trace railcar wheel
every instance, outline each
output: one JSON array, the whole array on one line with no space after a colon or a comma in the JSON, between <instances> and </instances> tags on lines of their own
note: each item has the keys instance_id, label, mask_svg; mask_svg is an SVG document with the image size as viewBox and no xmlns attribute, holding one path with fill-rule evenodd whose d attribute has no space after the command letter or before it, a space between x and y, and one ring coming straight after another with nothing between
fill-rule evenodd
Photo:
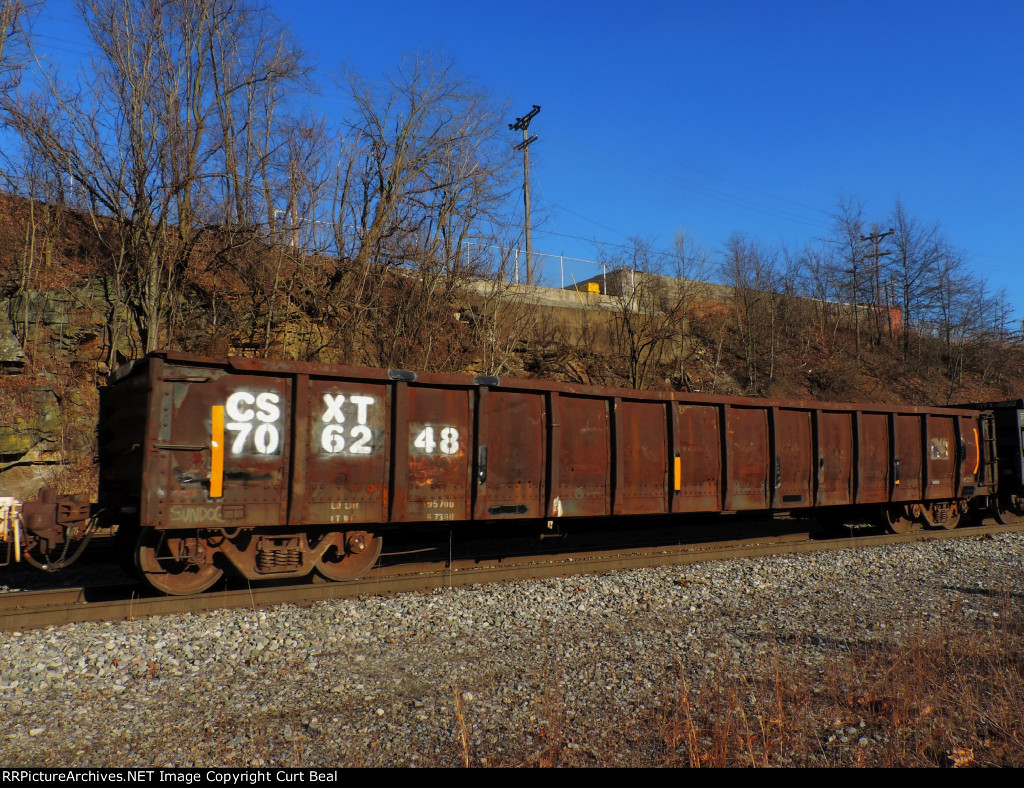
<instances>
[{"instance_id":1,"label":"railcar wheel","mask_svg":"<svg viewBox=\"0 0 1024 788\"><path fill-rule=\"evenodd\" d=\"M224 571L210 563L201 563L203 544L197 538L176 536L150 528L142 528L139 532L135 550L136 567L142 579L156 590L169 595L185 595L201 593L209 588L222 577Z\"/></svg>"},{"instance_id":2,"label":"railcar wheel","mask_svg":"<svg viewBox=\"0 0 1024 788\"><path fill-rule=\"evenodd\" d=\"M915 526L915 521L908 516L902 507L883 508L883 517L886 527L894 533L901 534L911 531Z\"/></svg>"},{"instance_id":3,"label":"railcar wheel","mask_svg":"<svg viewBox=\"0 0 1024 788\"><path fill-rule=\"evenodd\" d=\"M993 515L997 522L1002 525L1009 525L1018 523L1024 520L1024 502L1019 496L1012 496L1006 501L1000 501L993 506Z\"/></svg>"},{"instance_id":4,"label":"railcar wheel","mask_svg":"<svg viewBox=\"0 0 1024 788\"><path fill-rule=\"evenodd\" d=\"M367 532L348 532L339 535L339 540L345 548L331 547L315 565L316 573L328 581L343 581L357 578L367 572L376 562L382 552L382 538Z\"/></svg>"}]
</instances>

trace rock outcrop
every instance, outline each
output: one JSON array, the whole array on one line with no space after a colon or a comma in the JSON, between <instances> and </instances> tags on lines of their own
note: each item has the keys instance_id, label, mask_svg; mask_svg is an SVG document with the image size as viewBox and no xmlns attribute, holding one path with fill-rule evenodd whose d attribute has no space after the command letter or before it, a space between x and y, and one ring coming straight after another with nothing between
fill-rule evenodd
<instances>
[{"instance_id":1,"label":"rock outcrop","mask_svg":"<svg viewBox=\"0 0 1024 788\"><path fill-rule=\"evenodd\" d=\"M106 373L103 343L105 316L110 308L103 279L91 279L74 286L46 291L25 291L0 301L0 494L29 498L44 484L52 484L58 467L91 455L95 429L97 379Z\"/></svg>"}]
</instances>

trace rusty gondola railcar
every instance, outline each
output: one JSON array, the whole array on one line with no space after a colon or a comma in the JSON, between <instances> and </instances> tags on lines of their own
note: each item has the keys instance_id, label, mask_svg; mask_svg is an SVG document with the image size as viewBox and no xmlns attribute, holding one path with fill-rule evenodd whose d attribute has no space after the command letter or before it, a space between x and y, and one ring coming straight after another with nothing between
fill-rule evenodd
<instances>
[{"instance_id":1,"label":"rusty gondola railcar","mask_svg":"<svg viewBox=\"0 0 1024 788\"><path fill-rule=\"evenodd\" d=\"M743 511L816 510L829 514L878 513L898 532L917 521L933 526L954 527L971 502L991 494L995 478L991 416L975 410L827 404L605 389L537 381L442 375L250 359L205 359L174 353L157 353L115 374L101 404L99 507L120 520L124 548L145 580L167 593L193 593L213 584L228 567L251 579L319 574L334 581L360 575L376 561L385 530L415 523L522 521L546 523L571 518Z\"/></svg>"},{"instance_id":2,"label":"rusty gondola railcar","mask_svg":"<svg viewBox=\"0 0 1024 788\"><path fill-rule=\"evenodd\" d=\"M525 530L586 518L621 518L625 529L634 515L662 515L682 521L687 514L748 511L800 511L828 520L877 518L898 532L916 525L953 528L970 509L987 513L997 500L998 449L992 409L821 403L589 387L540 381L431 374L243 358L212 359L162 351L119 369L102 392L99 425L99 490L90 521L117 526L121 556L152 586L166 593L196 593L215 583L226 569L254 580L318 574L332 581L359 576L375 563L388 530L428 524L520 522ZM36 511L37 530L59 545L61 530ZM84 527L65 518L64 530Z\"/></svg>"}]
</instances>

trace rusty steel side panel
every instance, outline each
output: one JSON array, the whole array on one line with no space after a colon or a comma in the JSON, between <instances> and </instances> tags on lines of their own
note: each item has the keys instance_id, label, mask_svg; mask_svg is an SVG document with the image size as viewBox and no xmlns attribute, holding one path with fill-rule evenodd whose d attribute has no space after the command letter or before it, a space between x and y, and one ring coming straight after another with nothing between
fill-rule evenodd
<instances>
[{"instance_id":1,"label":"rusty steel side panel","mask_svg":"<svg viewBox=\"0 0 1024 788\"><path fill-rule=\"evenodd\" d=\"M397 387L392 437L396 468L392 491L395 502L391 516L392 521L460 521L470 519L469 486L473 433L469 392L463 388L445 388L437 386L402 385ZM399 408L399 397L405 398Z\"/></svg>"},{"instance_id":2,"label":"rusty steel side panel","mask_svg":"<svg viewBox=\"0 0 1024 788\"><path fill-rule=\"evenodd\" d=\"M890 448L890 415L883 413L862 412L857 414L858 445L856 504L888 502L890 498L892 458Z\"/></svg>"},{"instance_id":3,"label":"rusty steel side panel","mask_svg":"<svg viewBox=\"0 0 1024 788\"><path fill-rule=\"evenodd\" d=\"M292 524L378 523L386 520L388 497L387 492L390 451L387 428L390 422L389 393L387 384L345 379L311 379L301 375L300 380L304 387L305 407L296 402L296 413L303 412L304 420L296 419L296 435L303 433L304 452L297 454L293 478Z\"/></svg>"},{"instance_id":4,"label":"rusty steel side panel","mask_svg":"<svg viewBox=\"0 0 1024 788\"><path fill-rule=\"evenodd\" d=\"M769 509L769 468L768 413L765 407L743 407L725 406L725 416L727 489L723 509L728 510Z\"/></svg>"},{"instance_id":5,"label":"rusty steel side panel","mask_svg":"<svg viewBox=\"0 0 1024 788\"><path fill-rule=\"evenodd\" d=\"M178 354L154 354L114 379L102 399L100 438L100 505L138 512L140 525L164 528L396 523L797 508L806 506L949 500L966 494L989 470L983 465L979 413L944 409L750 400L734 397L645 393L529 381L503 382L456 376L403 373L294 362L200 359ZM218 424L224 435L215 450Z\"/></svg>"},{"instance_id":6,"label":"rusty steel side panel","mask_svg":"<svg viewBox=\"0 0 1024 788\"><path fill-rule=\"evenodd\" d=\"M541 517L545 515L544 501L546 444L545 439L546 405L543 392L524 392L481 388L477 406L477 466L474 517L478 519Z\"/></svg>"},{"instance_id":7,"label":"rusty steel side panel","mask_svg":"<svg viewBox=\"0 0 1024 788\"><path fill-rule=\"evenodd\" d=\"M956 482L958 471L958 457L956 427L953 417L933 415L926 417L927 429L927 452L928 456L927 469L927 488L924 492L924 497L930 499L947 500L956 497Z\"/></svg>"},{"instance_id":8,"label":"rusty steel side panel","mask_svg":"<svg viewBox=\"0 0 1024 788\"><path fill-rule=\"evenodd\" d=\"M853 414L849 412L827 411L817 411L818 435L817 461L818 475L817 504L822 505L847 505L853 503L853 473L854 447Z\"/></svg>"},{"instance_id":9,"label":"rusty steel side panel","mask_svg":"<svg viewBox=\"0 0 1024 788\"><path fill-rule=\"evenodd\" d=\"M561 511L561 516L604 516L610 514L610 449L611 445L609 400L605 398L564 396L557 396L558 420L552 427L553 441L557 432L557 474L554 485L555 511Z\"/></svg>"},{"instance_id":10,"label":"rusty steel side panel","mask_svg":"<svg viewBox=\"0 0 1024 788\"><path fill-rule=\"evenodd\" d=\"M679 458L679 475L677 480L678 502L675 510L682 512L706 512L719 511L721 504L722 461L720 439L720 408L713 405L699 405L679 404L678 409L678 432L676 452Z\"/></svg>"},{"instance_id":11,"label":"rusty steel side panel","mask_svg":"<svg viewBox=\"0 0 1024 788\"><path fill-rule=\"evenodd\" d=\"M807 410L780 408L774 411L775 433L775 493L773 497L773 508L785 509L813 506L813 449L811 412Z\"/></svg>"},{"instance_id":12,"label":"rusty steel side panel","mask_svg":"<svg viewBox=\"0 0 1024 788\"><path fill-rule=\"evenodd\" d=\"M146 465L140 524L160 528L207 526L230 527L238 525L255 526L278 525L286 522L290 450L291 379L279 376L231 374L216 368L154 364L151 368L151 392ZM223 470L223 495L211 497L211 469L212 409L224 408Z\"/></svg>"},{"instance_id":13,"label":"rusty steel side panel","mask_svg":"<svg viewBox=\"0 0 1024 788\"><path fill-rule=\"evenodd\" d=\"M645 514L668 512L667 484L668 480L668 444L669 428L667 403L623 400L616 398L614 435L615 451L615 479L613 514Z\"/></svg>"},{"instance_id":14,"label":"rusty steel side panel","mask_svg":"<svg viewBox=\"0 0 1024 788\"><path fill-rule=\"evenodd\" d=\"M917 501L923 498L922 481L925 453L923 445L922 415L914 414L893 414L894 452L894 473L892 501Z\"/></svg>"}]
</instances>

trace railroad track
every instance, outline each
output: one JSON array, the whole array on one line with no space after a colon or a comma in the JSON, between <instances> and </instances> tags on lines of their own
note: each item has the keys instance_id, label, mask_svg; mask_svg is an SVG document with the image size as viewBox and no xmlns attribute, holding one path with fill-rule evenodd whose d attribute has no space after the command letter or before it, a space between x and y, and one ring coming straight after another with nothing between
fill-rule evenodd
<instances>
[{"instance_id":1,"label":"railroad track","mask_svg":"<svg viewBox=\"0 0 1024 788\"><path fill-rule=\"evenodd\" d=\"M823 538L817 533L805 530L772 535L752 541L748 538L673 545L633 546L614 550L604 549L484 558L453 558L401 563L378 567L360 580L336 583L227 588L189 597L151 596L139 585L51 589L0 594L0 631L20 631L80 622L131 620L148 616L209 612L222 609L257 608L286 604L305 606L324 600L406 592L428 592L436 589L685 564L737 558L803 553L870 546L891 545L933 539L964 539L1024 530L1024 524L965 527L952 531L920 531L903 534L871 534Z\"/></svg>"}]
</instances>

